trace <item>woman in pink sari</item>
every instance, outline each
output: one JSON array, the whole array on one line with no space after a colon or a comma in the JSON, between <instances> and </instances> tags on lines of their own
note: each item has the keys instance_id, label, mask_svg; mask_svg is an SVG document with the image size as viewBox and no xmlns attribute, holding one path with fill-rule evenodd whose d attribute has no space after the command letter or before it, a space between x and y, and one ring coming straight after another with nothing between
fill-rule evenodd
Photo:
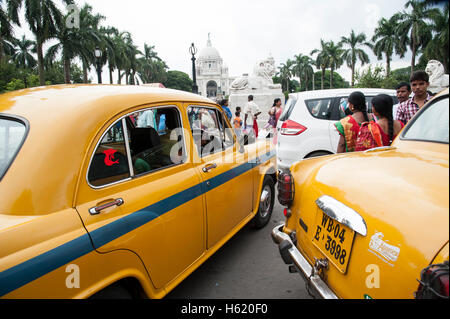
<instances>
[{"instance_id":1,"label":"woman in pink sari","mask_svg":"<svg viewBox=\"0 0 450 319\"><path fill-rule=\"evenodd\" d=\"M270 122L271 126L272 124L273 144L276 145L277 143L277 124L280 117L283 111L282 107L281 109L282 102L280 98L278 98L274 100L274 104L272 108L269 113L270 117L271 117Z\"/></svg>"}]
</instances>

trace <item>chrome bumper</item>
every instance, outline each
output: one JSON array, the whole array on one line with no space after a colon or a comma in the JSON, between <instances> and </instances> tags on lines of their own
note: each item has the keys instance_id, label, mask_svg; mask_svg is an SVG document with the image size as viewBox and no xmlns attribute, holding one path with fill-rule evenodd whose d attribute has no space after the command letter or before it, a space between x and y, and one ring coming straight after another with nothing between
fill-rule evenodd
<instances>
[{"instance_id":1,"label":"chrome bumper","mask_svg":"<svg viewBox=\"0 0 450 319\"><path fill-rule=\"evenodd\" d=\"M306 259L300 252L292 241L288 234L287 234L282 231L284 224L282 224L275 227L272 232L272 238L275 243L279 246L281 254L281 246L283 249L289 256L291 261L302 274L304 278L308 281L311 287L315 289L319 296L325 299L338 299L338 298L322 279L318 275L311 276L313 268Z\"/></svg>"}]
</instances>

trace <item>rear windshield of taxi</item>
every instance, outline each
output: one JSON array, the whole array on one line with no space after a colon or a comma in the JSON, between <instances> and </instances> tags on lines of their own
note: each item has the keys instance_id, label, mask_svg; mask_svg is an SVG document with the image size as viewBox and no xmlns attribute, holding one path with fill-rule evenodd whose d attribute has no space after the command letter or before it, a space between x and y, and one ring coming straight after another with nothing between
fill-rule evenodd
<instances>
[{"instance_id":1,"label":"rear windshield of taxi","mask_svg":"<svg viewBox=\"0 0 450 319\"><path fill-rule=\"evenodd\" d=\"M8 169L11 165L19 151L25 139L27 132L27 127L26 123L22 120L17 118L0 115L0 180L2 179Z\"/></svg>"},{"instance_id":2,"label":"rear windshield of taxi","mask_svg":"<svg viewBox=\"0 0 450 319\"><path fill-rule=\"evenodd\" d=\"M438 97L431 101L426 107L422 109L421 113L412 119L402 133L402 139L420 141L441 143L448 144L449 142L449 96L447 95L442 97Z\"/></svg>"}]
</instances>

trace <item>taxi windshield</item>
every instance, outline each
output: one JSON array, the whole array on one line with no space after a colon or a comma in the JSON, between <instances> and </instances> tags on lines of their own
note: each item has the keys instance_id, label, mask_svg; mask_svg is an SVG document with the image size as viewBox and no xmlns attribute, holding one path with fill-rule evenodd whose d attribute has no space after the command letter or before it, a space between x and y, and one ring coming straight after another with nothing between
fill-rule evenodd
<instances>
[{"instance_id":1,"label":"taxi windshield","mask_svg":"<svg viewBox=\"0 0 450 319\"><path fill-rule=\"evenodd\" d=\"M21 122L15 119L0 116L0 180L1 180L14 159L24 140L26 132L26 126Z\"/></svg>"}]
</instances>

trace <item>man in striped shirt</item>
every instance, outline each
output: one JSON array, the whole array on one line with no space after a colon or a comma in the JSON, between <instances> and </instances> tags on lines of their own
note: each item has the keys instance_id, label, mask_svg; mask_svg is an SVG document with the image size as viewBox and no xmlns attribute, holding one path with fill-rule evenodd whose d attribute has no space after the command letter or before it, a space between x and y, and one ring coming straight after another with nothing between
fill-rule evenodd
<instances>
[{"instance_id":1,"label":"man in striped shirt","mask_svg":"<svg viewBox=\"0 0 450 319\"><path fill-rule=\"evenodd\" d=\"M429 75L424 71L420 70L413 73L410 80L411 86L413 93L413 97L404 102L399 105L397 112L397 119L402 122L406 125L414 116L419 110L422 107L432 98L428 93L427 90L429 86Z\"/></svg>"}]
</instances>

